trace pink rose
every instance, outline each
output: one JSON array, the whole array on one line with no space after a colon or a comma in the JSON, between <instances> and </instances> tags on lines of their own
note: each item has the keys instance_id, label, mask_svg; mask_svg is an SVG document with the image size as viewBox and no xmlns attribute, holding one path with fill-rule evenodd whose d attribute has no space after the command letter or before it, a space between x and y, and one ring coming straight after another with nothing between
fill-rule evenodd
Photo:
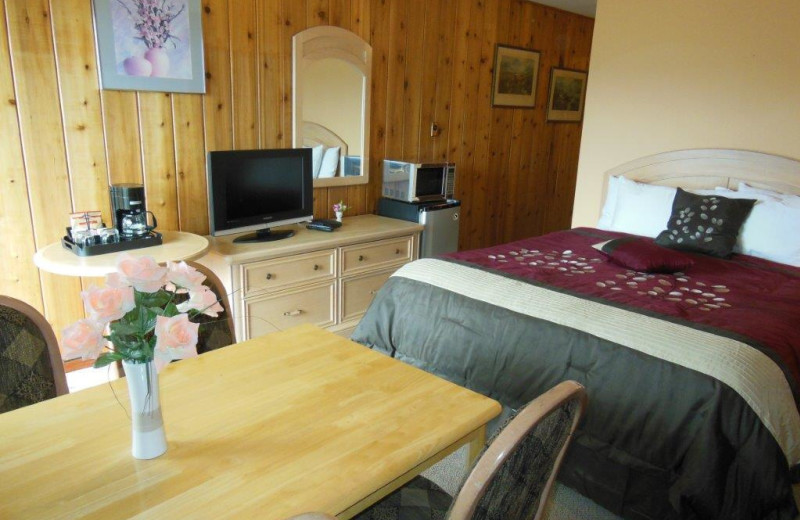
<instances>
[{"instance_id":1,"label":"pink rose","mask_svg":"<svg viewBox=\"0 0 800 520\"><path fill-rule=\"evenodd\" d=\"M157 264L153 258L146 256L138 257L125 253L119 255L117 263L117 268L120 278L140 292L145 292L149 293L156 292L164 286L165 282L165 277L168 269ZM121 280L109 275L106 282L113 283L120 283Z\"/></svg>"},{"instance_id":2,"label":"pink rose","mask_svg":"<svg viewBox=\"0 0 800 520\"><path fill-rule=\"evenodd\" d=\"M211 289L201 285L199 289L190 291L188 300L177 305L178 312L186 312L191 309L195 309L206 315L213 317L217 317L219 312L224 312L224 308L220 304L216 295Z\"/></svg>"},{"instance_id":3,"label":"pink rose","mask_svg":"<svg viewBox=\"0 0 800 520\"><path fill-rule=\"evenodd\" d=\"M206 277L196 269L182 261L178 263L170 262L167 263L167 280L178 287L191 290L196 290L200 288Z\"/></svg>"},{"instance_id":4,"label":"pink rose","mask_svg":"<svg viewBox=\"0 0 800 520\"><path fill-rule=\"evenodd\" d=\"M82 319L63 329L61 342L63 349L65 359L72 359L79 355L83 360L92 359L96 359L106 345L106 341L103 336L104 324L90 319Z\"/></svg>"},{"instance_id":5,"label":"pink rose","mask_svg":"<svg viewBox=\"0 0 800 520\"><path fill-rule=\"evenodd\" d=\"M93 319L103 324L116 320L121 318L135 307L134 292L131 287L125 287L121 288L109 287L101 289L91 285L87 290L81 292L81 297L84 303L86 313Z\"/></svg>"},{"instance_id":6,"label":"pink rose","mask_svg":"<svg viewBox=\"0 0 800 520\"><path fill-rule=\"evenodd\" d=\"M197 356L196 345L197 345L199 324L190 322L187 314L179 314L170 318L158 315L155 330L156 339L155 354L156 366L158 370L171 360L188 358Z\"/></svg>"}]
</instances>

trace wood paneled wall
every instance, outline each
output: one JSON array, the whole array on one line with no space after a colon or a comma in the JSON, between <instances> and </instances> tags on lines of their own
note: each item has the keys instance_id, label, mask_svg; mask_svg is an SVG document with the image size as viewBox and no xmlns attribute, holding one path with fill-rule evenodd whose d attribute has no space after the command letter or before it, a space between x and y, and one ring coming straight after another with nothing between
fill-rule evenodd
<instances>
[{"instance_id":1,"label":"wood paneled wall","mask_svg":"<svg viewBox=\"0 0 800 520\"><path fill-rule=\"evenodd\" d=\"M78 293L90 281L38 272L31 260L35 250L60 239L70 211L99 208L110 223L109 183L144 182L149 209L155 212L162 228L208 233L204 154L209 150L291 146L291 36L313 25L333 24L353 31L373 45L373 75L371 117L371 181L367 186L315 189L315 215L330 218L332 203L342 198L352 208L349 214L373 212L380 192L381 162L384 157L408 160L449 160L457 163L456 195L463 201L461 248L481 247L569 226L581 132L580 124L547 123L544 114L551 66L587 70L594 20L520 0L202 0L207 92L203 95L99 90L90 0L2 0L0 31L0 234L1 292L23 299L43 311L57 330L83 315ZM492 68L496 43L540 50L541 57L535 109L492 108L491 100ZM443 129L438 137L429 136L432 121Z\"/></svg>"}]
</instances>

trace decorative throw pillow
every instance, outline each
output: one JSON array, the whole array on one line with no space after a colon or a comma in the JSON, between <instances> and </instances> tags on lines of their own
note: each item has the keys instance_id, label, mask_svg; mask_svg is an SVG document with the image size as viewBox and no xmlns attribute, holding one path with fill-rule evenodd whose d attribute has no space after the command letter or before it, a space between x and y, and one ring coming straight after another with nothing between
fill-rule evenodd
<instances>
[{"instance_id":1,"label":"decorative throw pillow","mask_svg":"<svg viewBox=\"0 0 800 520\"><path fill-rule=\"evenodd\" d=\"M661 232L656 239L657 244L670 248L701 253L723 258L728 257L733 251L741 227L756 201L752 199L733 199L715 195L696 195L678 188L673 204L672 211L666 230Z\"/></svg>"},{"instance_id":2,"label":"decorative throw pillow","mask_svg":"<svg viewBox=\"0 0 800 520\"><path fill-rule=\"evenodd\" d=\"M655 273L672 273L685 270L694 264L693 259L683 253L657 245L652 240L638 237L625 237L596 244L592 247L606 254L612 262L627 268L642 272Z\"/></svg>"}]
</instances>

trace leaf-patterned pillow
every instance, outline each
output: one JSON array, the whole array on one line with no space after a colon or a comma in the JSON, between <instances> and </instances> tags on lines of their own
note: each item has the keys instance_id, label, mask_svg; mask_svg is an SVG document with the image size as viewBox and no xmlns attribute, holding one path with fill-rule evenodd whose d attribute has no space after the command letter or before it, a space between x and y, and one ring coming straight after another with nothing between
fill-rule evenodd
<instances>
[{"instance_id":1,"label":"leaf-patterned pillow","mask_svg":"<svg viewBox=\"0 0 800 520\"><path fill-rule=\"evenodd\" d=\"M666 230L661 232L656 239L655 243L669 248L706 254L713 256L724 258L731 254L736 243L739 231L756 201L752 199L732 199L716 195L699 195L690 193L678 188L673 202L672 211Z\"/></svg>"}]
</instances>

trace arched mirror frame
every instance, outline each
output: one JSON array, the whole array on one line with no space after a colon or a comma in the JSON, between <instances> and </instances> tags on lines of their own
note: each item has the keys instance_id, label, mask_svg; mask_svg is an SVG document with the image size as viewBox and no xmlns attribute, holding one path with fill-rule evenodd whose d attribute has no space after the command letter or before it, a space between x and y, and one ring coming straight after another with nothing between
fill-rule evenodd
<instances>
[{"instance_id":1,"label":"arched mirror frame","mask_svg":"<svg viewBox=\"0 0 800 520\"><path fill-rule=\"evenodd\" d=\"M293 37L293 147L302 147L304 139L304 116L302 106L302 88L306 66L317 60L333 58L342 60L356 67L363 76L361 109L361 176L341 176L314 179L314 187L325 187L360 184L366 184L369 180L369 135L372 50L370 45L354 33L335 26L318 26L301 31Z\"/></svg>"}]
</instances>

